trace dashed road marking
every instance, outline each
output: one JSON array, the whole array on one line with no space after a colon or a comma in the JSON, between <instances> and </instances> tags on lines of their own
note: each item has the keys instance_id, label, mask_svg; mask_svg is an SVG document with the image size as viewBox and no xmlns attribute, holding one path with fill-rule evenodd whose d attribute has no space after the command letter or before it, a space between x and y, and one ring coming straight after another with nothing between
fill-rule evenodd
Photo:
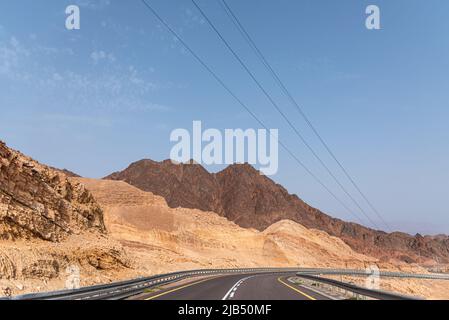
<instances>
[{"instance_id":1,"label":"dashed road marking","mask_svg":"<svg viewBox=\"0 0 449 320\"><path fill-rule=\"evenodd\" d=\"M233 298L239 286L245 281L250 278L254 277L254 274L253 276L249 276L239 280L232 286L222 299L223 300L228 300L228 298Z\"/></svg>"}]
</instances>

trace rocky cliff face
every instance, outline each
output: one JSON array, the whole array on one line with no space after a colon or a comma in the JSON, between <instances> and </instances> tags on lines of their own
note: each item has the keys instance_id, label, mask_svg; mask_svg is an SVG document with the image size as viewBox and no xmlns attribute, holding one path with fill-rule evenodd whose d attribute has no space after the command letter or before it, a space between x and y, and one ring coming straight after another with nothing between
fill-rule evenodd
<instances>
[{"instance_id":1,"label":"rocky cliff face","mask_svg":"<svg viewBox=\"0 0 449 320\"><path fill-rule=\"evenodd\" d=\"M8 148L4 143L0 141L0 239L6 240L29 239L37 238L50 241L59 241L71 234L77 234L84 230L93 229L101 232L105 231L102 210L87 190L81 185L70 182L64 174L45 166L18 152Z\"/></svg>"},{"instance_id":2,"label":"rocky cliff face","mask_svg":"<svg viewBox=\"0 0 449 320\"><path fill-rule=\"evenodd\" d=\"M357 224L345 222L331 217L308 205L295 195L289 194L287 190L261 174L250 165L233 165L216 174L208 173L204 168L197 164L174 164L170 161L157 162L150 160L144 160L131 164L125 171L114 173L104 179L122 180L143 190L148 191L165 198L169 206L201 209L205 211L213 211L246 228L254 228L262 230L279 221L289 219L299 223L306 227L322 230L343 240L358 252L371 255L387 260L396 259L408 262L420 262L449 261L449 238L445 236L431 237L413 236L399 232L388 234L384 232L373 230Z\"/></svg>"},{"instance_id":3,"label":"rocky cliff face","mask_svg":"<svg viewBox=\"0 0 449 320\"><path fill-rule=\"evenodd\" d=\"M8 147L0 140L0 296L61 289L67 286L67 278L73 272L80 274L80 284L84 286L108 282L125 278L131 278L136 276L132 270L133 261L127 256L121 245L108 237L103 219L103 211L89 191L82 184L71 180L63 171L46 166Z\"/></svg>"}]
</instances>

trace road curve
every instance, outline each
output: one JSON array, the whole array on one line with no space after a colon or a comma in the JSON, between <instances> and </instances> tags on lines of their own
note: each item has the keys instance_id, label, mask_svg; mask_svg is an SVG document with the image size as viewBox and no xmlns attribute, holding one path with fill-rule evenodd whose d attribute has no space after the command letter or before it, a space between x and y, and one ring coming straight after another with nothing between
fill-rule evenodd
<instances>
[{"instance_id":1,"label":"road curve","mask_svg":"<svg viewBox=\"0 0 449 320\"><path fill-rule=\"evenodd\" d=\"M214 277L195 281L158 292L141 295L138 299L149 300L249 300L326 300L329 299L315 292L289 282L288 278L294 276L294 274L288 273L284 274L274 273L268 274L243 274L221 275Z\"/></svg>"}]
</instances>

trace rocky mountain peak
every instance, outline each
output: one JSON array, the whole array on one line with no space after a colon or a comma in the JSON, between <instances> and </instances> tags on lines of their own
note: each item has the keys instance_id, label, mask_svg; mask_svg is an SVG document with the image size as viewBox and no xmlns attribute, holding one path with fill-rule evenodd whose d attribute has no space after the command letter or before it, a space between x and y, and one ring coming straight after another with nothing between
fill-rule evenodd
<instances>
[{"instance_id":1,"label":"rocky mountain peak","mask_svg":"<svg viewBox=\"0 0 449 320\"><path fill-rule=\"evenodd\" d=\"M177 165L168 160L161 162L150 161L148 165L142 166L132 165L120 172L110 175L105 179L122 180L143 190L164 197L170 207L183 207L215 212L234 222L242 227L262 230L279 221L288 219L301 224L308 228L312 228L324 231L343 240L358 252L388 259L399 259L405 261L431 260L438 259L449 261L449 237L445 236L435 237L423 237L419 235L413 236L398 232L389 234L385 232L371 229L352 222L345 222L331 217L317 209L308 205L297 196L290 194L286 189L269 178L259 173L255 168L248 164L234 164L217 173L210 173L200 165L181 164Z\"/></svg>"}]
</instances>

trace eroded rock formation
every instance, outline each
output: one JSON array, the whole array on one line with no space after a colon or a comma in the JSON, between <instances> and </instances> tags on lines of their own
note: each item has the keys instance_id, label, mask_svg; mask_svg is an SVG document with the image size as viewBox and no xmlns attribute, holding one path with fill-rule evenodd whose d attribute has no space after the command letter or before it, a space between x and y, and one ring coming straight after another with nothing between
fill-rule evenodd
<instances>
[{"instance_id":1,"label":"eroded rock formation","mask_svg":"<svg viewBox=\"0 0 449 320\"><path fill-rule=\"evenodd\" d=\"M38 238L50 241L59 241L71 234L76 234L87 229L95 229L99 232L105 232L102 210L88 191L80 184L70 182L64 174L41 164L7 147L4 143L0 141L0 238L13 240Z\"/></svg>"},{"instance_id":2,"label":"eroded rock formation","mask_svg":"<svg viewBox=\"0 0 449 320\"><path fill-rule=\"evenodd\" d=\"M287 190L267 177L262 175L249 164L231 165L222 171L215 174L207 172L204 168L197 164L174 164L170 161L157 162L150 160L141 160L130 165L127 169L112 174L104 179L122 180L143 190L148 191L165 198L169 206L201 209L207 211L213 211L246 228L253 228L262 230L279 221L287 219L297 222L308 228L312 228L322 230L343 240L358 252L374 256L386 260L395 259L410 263L415 262L449 262L449 236L414 236L399 232L389 233L371 229L355 223L346 222L329 216L317 209L310 206L295 195L289 194Z\"/></svg>"}]
</instances>

